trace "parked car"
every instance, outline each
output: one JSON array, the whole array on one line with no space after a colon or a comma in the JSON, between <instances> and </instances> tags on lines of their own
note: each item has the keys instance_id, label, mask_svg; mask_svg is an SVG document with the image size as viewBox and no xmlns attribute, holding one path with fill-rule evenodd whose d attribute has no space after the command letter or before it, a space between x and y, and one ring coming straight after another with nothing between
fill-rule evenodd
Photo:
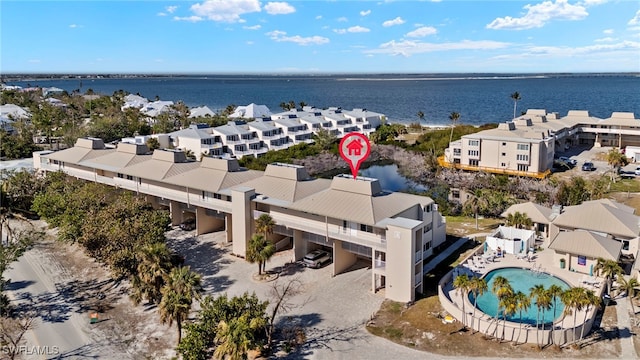
<instances>
[{"instance_id":1,"label":"parked car","mask_svg":"<svg viewBox=\"0 0 640 360\"><path fill-rule=\"evenodd\" d=\"M577 165L577 160L575 160L565 156L562 156L557 159L559 160L566 163L572 167Z\"/></svg>"},{"instance_id":2,"label":"parked car","mask_svg":"<svg viewBox=\"0 0 640 360\"><path fill-rule=\"evenodd\" d=\"M332 259L328 252L320 249L318 249L311 252L304 256L303 260L304 266L314 268L319 268L326 264L331 263Z\"/></svg>"},{"instance_id":3,"label":"parked car","mask_svg":"<svg viewBox=\"0 0 640 360\"><path fill-rule=\"evenodd\" d=\"M637 167L634 172L636 176L637 175L640 175L640 167Z\"/></svg>"},{"instance_id":4,"label":"parked car","mask_svg":"<svg viewBox=\"0 0 640 360\"><path fill-rule=\"evenodd\" d=\"M585 162L582 166L582 171L595 171L596 169L593 163L591 162Z\"/></svg>"},{"instance_id":5,"label":"parked car","mask_svg":"<svg viewBox=\"0 0 640 360\"><path fill-rule=\"evenodd\" d=\"M195 218L190 218L185 220L179 225L180 229L187 231L190 231L195 229L196 227L196 222Z\"/></svg>"}]
</instances>

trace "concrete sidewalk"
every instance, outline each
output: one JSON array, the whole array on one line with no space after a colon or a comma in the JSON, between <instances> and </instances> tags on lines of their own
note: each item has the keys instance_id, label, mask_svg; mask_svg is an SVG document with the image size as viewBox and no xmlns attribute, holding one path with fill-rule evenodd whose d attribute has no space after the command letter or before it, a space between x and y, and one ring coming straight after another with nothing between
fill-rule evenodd
<instances>
[{"instance_id":1,"label":"concrete sidewalk","mask_svg":"<svg viewBox=\"0 0 640 360\"><path fill-rule=\"evenodd\" d=\"M634 335L631 330L631 310L629 304L629 300L627 296L623 297L618 296L615 300L615 305L618 322L618 326L620 337L621 352L620 359L638 359L638 356L635 350L633 339Z\"/></svg>"}]
</instances>

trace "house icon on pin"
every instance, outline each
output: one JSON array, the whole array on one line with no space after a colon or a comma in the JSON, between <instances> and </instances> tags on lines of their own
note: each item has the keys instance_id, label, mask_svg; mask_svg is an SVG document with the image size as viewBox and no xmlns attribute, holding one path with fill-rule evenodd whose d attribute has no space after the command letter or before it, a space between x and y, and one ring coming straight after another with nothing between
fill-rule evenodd
<instances>
[{"instance_id":1,"label":"house icon on pin","mask_svg":"<svg viewBox=\"0 0 640 360\"><path fill-rule=\"evenodd\" d=\"M351 156L361 156L361 153L364 146L361 143L359 139L354 139L349 144L348 143L346 147L348 150L348 155Z\"/></svg>"}]
</instances>

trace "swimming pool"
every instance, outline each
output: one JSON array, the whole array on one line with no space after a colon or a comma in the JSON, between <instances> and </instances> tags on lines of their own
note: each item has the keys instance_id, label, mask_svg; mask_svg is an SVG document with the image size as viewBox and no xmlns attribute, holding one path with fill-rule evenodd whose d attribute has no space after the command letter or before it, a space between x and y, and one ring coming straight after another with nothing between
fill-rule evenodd
<instances>
[{"instance_id":1,"label":"swimming pool","mask_svg":"<svg viewBox=\"0 0 640 360\"><path fill-rule=\"evenodd\" d=\"M518 268L501 268L490 271L484 278L487 281L488 289L484 294L478 297L477 308L486 314L495 317L498 310L498 300L494 293L491 291L495 277L501 276L506 278L515 292L521 291L528 296L532 287L541 283L547 289L554 284L565 290L571 288L568 284L562 280L549 274L532 271L528 269ZM531 305L527 311L522 311L522 320L518 311L512 316L507 316L507 321L520 322L535 325L538 314L536 303L532 300ZM560 316L564 310L564 306L558 297L555 302L556 306L554 318L553 300L551 309L544 311L543 323L550 323ZM474 300L473 293L469 293L469 299L473 305ZM502 319L502 312L499 317Z\"/></svg>"}]
</instances>

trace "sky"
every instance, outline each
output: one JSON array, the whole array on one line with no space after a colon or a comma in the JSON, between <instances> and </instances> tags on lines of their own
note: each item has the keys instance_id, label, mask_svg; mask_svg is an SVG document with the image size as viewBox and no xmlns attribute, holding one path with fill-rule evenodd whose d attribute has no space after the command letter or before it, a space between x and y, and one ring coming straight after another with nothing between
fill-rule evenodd
<instances>
[{"instance_id":1,"label":"sky","mask_svg":"<svg viewBox=\"0 0 640 360\"><path fill-rule=\"evenodd\" d=\"M541 0L463 1L454 0L408 1L261 1L255 0L147 1L56 1L0 0L0 73L160 73L183 74L244 73L456 73L617 72L640 72L640 0Z\"/></svg>"}]
</instances>

